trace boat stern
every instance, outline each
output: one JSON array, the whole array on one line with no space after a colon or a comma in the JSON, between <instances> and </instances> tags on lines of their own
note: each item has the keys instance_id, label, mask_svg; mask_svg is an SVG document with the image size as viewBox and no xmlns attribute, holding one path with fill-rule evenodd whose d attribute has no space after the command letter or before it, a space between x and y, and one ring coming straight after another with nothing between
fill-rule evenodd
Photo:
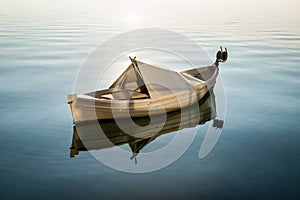
<instances>
[{"instance_id":1,"label":"boat stern","mask_svg":"<svg viewBox=\"0 0 300 200\"><path fill-rule=\"evenodd\" d=\"M70 94L67 96L68 102L68 103L70 106L70 110L72 114L73 124L76 120L75 119L74 106L74 102L77 98L77 95L75 94Z\"/></svg>"}]
</instances>

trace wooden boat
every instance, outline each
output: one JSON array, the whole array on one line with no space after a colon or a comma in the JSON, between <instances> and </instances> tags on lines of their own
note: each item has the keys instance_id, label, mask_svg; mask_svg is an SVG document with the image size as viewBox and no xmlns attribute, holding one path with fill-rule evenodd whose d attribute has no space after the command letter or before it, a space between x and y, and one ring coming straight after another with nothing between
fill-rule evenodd
<instances>
[{"instance_id":1,"label":"wooden boat","mask_svg":"<svg viewBox=\"0 0 300 200\"><path fill-rule=\"evenodd\" d=\"M131 62L129 66L113 84L107 89L78 95L74 94L68 95L68 101L71 110L74 123L79 123L87 121L100 120L104 120L120 118L120 119L129 117L134 118L150 116L175 111L189 106L194 104L204 96L215 84L219 71L219 62L225 62L227 59L227 48L224 52L221 48L217 53L215 62L209 66L178 72L164 69L144 63L135 59L130 58Z\"/></svg>"},{"instance_id":2,"label":"wooden boat","mask_svg":"<svg viewBox=\"0 0 300 200\"><path fill-rule=\"evenodd\" d=\"M215 96L212 90L212 92L206 94L201 100L196 103L197 109L193 106L191 106L181 110L170 112L168 114L165 122L160 130L151 135L151 130L155 129L162 124L160 124L161 119L159 115L155 116L151 119L154 123L149 124L149 117L137 118L134 120L139 126L133 128L131 124L124 124L125 126L121 130L119 126L114 120L98 121L82 124L78 124L74 126L72 144L70 148L70 158L78 155L80 151L97 150L128 144L130 147L134 156L138 154L140 150L160 136L166 134L186 128L194 127L201 124L204 124L209 121L214 120L213 126L217 128L222 128L223 122L216 119L217 113L216 114Z\"/></svg>"}]
</instances>

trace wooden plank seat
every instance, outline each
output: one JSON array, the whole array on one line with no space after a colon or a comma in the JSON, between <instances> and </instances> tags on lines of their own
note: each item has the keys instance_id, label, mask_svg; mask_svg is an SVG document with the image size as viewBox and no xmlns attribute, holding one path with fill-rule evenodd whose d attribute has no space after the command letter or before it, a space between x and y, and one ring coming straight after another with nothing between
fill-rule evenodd
<instances>
[{"instance_id":1,"label":"wooden plank seat","mask_svg":"<svg viewBox=\"0 0 300 200\"><path fill-rule=\"evenodd\" d=\"M145 99L150 97L147 94L141 93L134 91L115 91L117 92L113 92L101 95L100 98L109 99L125 100L132 99Z\"/></svg>"}]
</instances>

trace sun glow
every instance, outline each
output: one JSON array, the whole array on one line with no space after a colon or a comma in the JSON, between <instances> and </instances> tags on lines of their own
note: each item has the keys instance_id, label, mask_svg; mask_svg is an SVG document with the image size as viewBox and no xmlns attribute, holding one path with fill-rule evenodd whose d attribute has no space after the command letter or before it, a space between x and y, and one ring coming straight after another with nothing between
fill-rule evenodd
<instances>
[{"instance_id":1,"label":"sun glow","mask_svg":"<svg viewBox=\"0 0 300 200\"><path fill-rule=\"evenodd\" d=\"M138 15L128 15L123 17L124 22L125 22L130 25L136 25L140 23L141 23L142 19L142 17Z\"/></svg>"}]
</instances>

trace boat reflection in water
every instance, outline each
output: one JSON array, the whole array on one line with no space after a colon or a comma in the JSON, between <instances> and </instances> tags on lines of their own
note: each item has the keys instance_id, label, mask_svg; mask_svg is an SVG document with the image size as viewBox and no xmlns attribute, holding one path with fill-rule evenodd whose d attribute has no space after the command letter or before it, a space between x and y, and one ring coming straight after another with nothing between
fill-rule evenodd
<instances>
[{"instance_id":1,"label":"boat reflection in water","mask_svg":"<svg viewBox=\"0 0 300 200\"><path fill-rule=\"evenodd\" d=\"M120 128L117 122L113 120L105 121L96 121L85 124L75 124L74 129L72 143L70 150L70 157L78 155L80 151L97 150L128 144L131 150L133 155L130 159L135 158L140 151L140 150L160 136L166 134L186 128L196 127L209 121L213 120L213 127L219 128L223 128L223 120L216 120L216 110L215 95L212 90L211 92L209 92L198 102L197 109L193 106L177 111L171 112L166 114L166 119L161 126L162 122L162 118L159 116L155 116L144 118L138 118L132 119L136 124L133 128L131 123L127 126ZM150 134L160 126L162 127L154 134Z\"/></svg>"}]
</instances>

